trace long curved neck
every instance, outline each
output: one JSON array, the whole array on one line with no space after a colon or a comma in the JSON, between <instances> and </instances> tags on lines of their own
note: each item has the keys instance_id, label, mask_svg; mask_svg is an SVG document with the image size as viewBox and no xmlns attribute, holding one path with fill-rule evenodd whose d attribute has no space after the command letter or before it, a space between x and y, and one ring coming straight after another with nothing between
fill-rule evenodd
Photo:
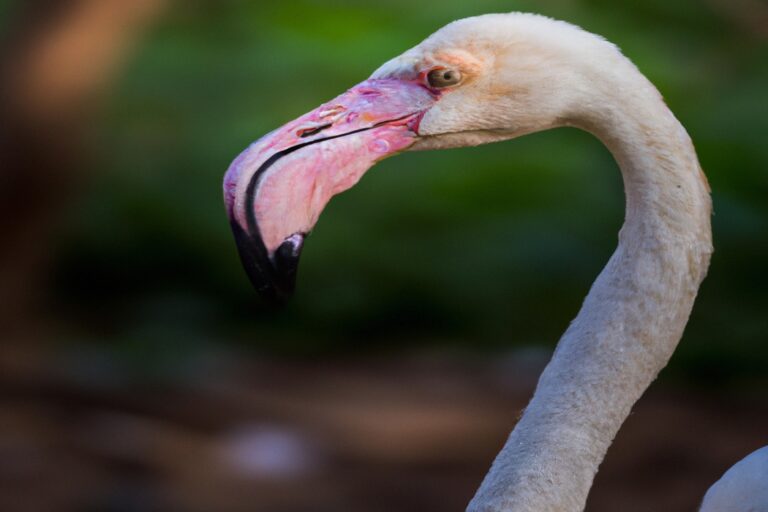
<instances>
[{"instance_id":1,"label":"long curved neck","mask_svg":"<svg viewBox=\"0 0 768 512\"><path fill-rule=\"evenodd\" d=\"M607 450L631 408L668 361L682 335L700 283L706 273L711 247L709 190L688 135L666 106L655 88L632 67L631 73L604 83L596 81L593 98L562 123L589 130L604 142L620 165L626 192L626 216L616 251L591 288L580 311L559 342L553 357L541 376L532 399L468 508L471 512L575 512L583 510L592 481Z\"/></svg>"}]
</instances>

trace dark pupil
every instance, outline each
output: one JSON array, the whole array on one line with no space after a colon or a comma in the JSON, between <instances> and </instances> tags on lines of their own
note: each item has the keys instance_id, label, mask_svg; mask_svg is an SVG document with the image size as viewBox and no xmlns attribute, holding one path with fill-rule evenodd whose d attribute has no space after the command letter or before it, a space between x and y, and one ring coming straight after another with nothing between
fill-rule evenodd
<instances>
[{"instance_id":1,"label":"dark pupil","mask_svg":"<svg viewBox=\"0 0 768 512\"><path fill-rule=\"evenodd\" d=\"M429 75L429 81L431 86L436 87L442 87L452 85L457 82L457 75L455 71L450 69L448 70L433 70Z\"/></svg>"}]
</instances>

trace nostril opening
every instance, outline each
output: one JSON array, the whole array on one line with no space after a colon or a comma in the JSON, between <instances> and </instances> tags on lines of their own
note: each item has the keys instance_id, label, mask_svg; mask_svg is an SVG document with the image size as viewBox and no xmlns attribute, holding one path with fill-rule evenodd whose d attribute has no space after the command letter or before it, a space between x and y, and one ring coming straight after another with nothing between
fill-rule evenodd
<instances>
[{"instance_id":1,"label":"nostril opening","mask_svg":"<svg viewBox=\"0 0 768 512\"><path fill-rule=\"evenodd\" d=\"M363 95L364 96L380 96L381 92L375 89L363 88L359 88L361 89L358 89L359 94Z\"/></svg>"},{"instance_id":2,"label":"nostril opening","mask_svg":"<svg viewBox=\"0 0 768 512\"><path fill-rule=\"evenodd\" d=\"M318 133L332 126L332 123L328 123L322 125L301 129L297 131L297 135L301 138L309 137Z\"/></svg>"},{"instance_id":3,"label":"nostril opening","mask_svg":"<svg viewBox=\"0 0 768 512\"><path fill-rule=\"evenodd\" d=\"M324 110L319 112L318 114L320 118L325 118L331 116L336 116L346 111L346 108L342 105L337 105Z\"/></svg>"}]
</instances>

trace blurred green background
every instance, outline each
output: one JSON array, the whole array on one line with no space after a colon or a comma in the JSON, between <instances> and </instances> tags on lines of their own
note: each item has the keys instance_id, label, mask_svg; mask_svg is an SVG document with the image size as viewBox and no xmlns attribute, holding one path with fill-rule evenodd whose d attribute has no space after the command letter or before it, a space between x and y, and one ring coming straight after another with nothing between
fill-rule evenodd
<instances>
[{"instance_id":1,"label":"blurred green background","mask_svg":"<svg viewBox=\"0 0 768 512\"><path fill-rule=\"evenodd\" d=\"M613 250L624 210L619 172L609 153L591 136L568 128L483 147L402 155L379 164L355 188L332 201L305 248L295 300L282 313L261 309L239 264L220 199L222 174L236 154L254 139L320 104L368 76L379 64L410 47L449 21L482 12L533 11L574 22L617 43L658 87L693 138L714 193L715 255L683 342L672 363L672 370L701 381L762 374L768 362L768 275L760 269L768 258L768 143L768 46L765 32L751 30L716 2L515 1L373 2L254 2L232 1L177 3L152 25L120 71L93 136L90 181L66 214L65 231L58 241L53 298L58 316L66 320L72 340L108 343L161 356L168 351L178 356L208 343L239 343L258 351L288 355L355 353L425 345L458 346L474 350L503 350L518 344L552 346L576 311L589 286Z\"/></svg>"},{"instance_id":2,"label":"blurred green background","mask_svg":"<svg viewBox=\"0 0 768 512\"><path fill-rule=\"evenodd\" d=\"M681 345L657 383L634 409L603 464L587 506L591 512L694 511L706 489L726 468L767 441L768 405L764 391L768 364L768 201L768 6L763 0L571 0L320 1L268 2L237 0L0 0L0 244L0 509L11 511L316 512L462 510L525 405L546 359L615 246L624 206L621 176L609 152L590 134L563 128L482 147L398 155L374 167L355 188L333 199L304 248L295 297L283 311L263 308L241 267L223 207L221 180L230 162L250 142L365 79L373 70L452 20L481 13L523 10L571 21L618 44L661 91L695 143L713 192L715 253Z\"/></svg>"}]
</instances>

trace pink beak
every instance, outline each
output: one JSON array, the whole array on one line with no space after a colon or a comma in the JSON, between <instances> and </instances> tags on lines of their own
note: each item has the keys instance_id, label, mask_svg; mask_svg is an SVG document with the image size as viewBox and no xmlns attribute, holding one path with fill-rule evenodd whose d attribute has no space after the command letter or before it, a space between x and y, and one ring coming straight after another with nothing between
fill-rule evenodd
<instances>
[{"instance_id":1,"label":"pink beak","mask_svg":"<svg viewBox=\"0 0 768 512\"><path fill-rule=\"evenodd\" d=\"M243 265L256 290L269 301L282 301L293 292L298 262L304 239L314 226L320 214L331 197L352 187L370 167L380 160L408 148L415 140L422 115L436 101L436 96L417 82L389 79L365 81L331 101L261 138L250 146L233 161L224 177L224 200Z\"/></svg>"}]
</instances>

